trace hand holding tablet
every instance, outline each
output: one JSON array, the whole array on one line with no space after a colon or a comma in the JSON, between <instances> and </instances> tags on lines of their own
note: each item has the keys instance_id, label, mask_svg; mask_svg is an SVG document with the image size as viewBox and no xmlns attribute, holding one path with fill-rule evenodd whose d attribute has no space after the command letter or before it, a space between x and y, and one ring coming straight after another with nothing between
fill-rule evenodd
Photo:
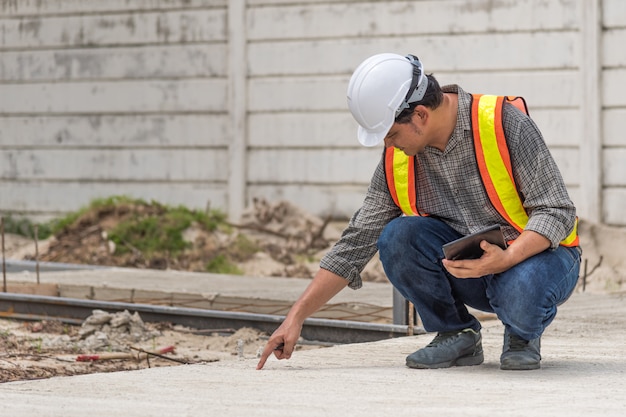
<instances>
[{"instance_id":1,"label":"hand holding tablet","mask_svg":"<svg viewBox=\"0 0 626 417\"><path fill-rule=\"evenodd\" d=\"M481 241L485 240L491 244L495 244L505 250L507 245L500 225L494 225L487 228L448 243L442 246L445 258L449 260L474 259L480 258L484 252L480 247Z\"/></svg>"}]
</instances>

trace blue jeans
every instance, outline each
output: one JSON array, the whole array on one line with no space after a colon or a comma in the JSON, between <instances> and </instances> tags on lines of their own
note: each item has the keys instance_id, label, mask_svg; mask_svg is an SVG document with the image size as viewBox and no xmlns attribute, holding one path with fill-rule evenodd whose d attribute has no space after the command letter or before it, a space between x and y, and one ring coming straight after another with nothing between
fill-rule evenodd
<instances>
[{"instance_id":1,"label":"blue jeans","mask_svg":"<svg viewBox=\"0 0 626 417\"><path fill-rule=\"evenodd\" d=\"M402 295L414 304L427 332L443 332L471 328L477 331L481 328L479 321L467 311L466 305L482 311L493 312L513 334L527 340L539 337L555 317L558 305L562 304L572 293L578 279L580 264L580 252L578 248L569 248L561 246L554 250L545 250L502 273L467 279L458 279L449 274L442 265L443 254L441 246L462 236L437 218L412 216L396 218L386 226L378 241L379 254L387 277Z\"/></svg>"}]
</instances>

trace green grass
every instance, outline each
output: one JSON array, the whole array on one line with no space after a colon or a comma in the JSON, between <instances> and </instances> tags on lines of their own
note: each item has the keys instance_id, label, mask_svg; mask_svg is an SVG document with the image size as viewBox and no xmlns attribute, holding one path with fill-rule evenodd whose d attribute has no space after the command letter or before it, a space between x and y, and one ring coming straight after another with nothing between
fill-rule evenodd
<instances>
[{"instance_id":1,"label":"green grass","mask_svg":"<svg viewBox=\"0 0 626 417\"><path fill-rule=\"evenodd\" d=\"M168 206L155 201L150 202L121 195L91 201L89 205L58 219L46 223L38 224L38 237L43 240L51 235L59 236L91 227L103 219L111 218L117 221L111 223L111 229L107 230L108 238L115 243L115 256L138 251L147 259L156 256L174 257L182 253L193 244L184 240L183 233L192 226L201 228L208 232L219 230L229 233L233 232L227 224L225 214L218 210L213 210L206 212L190 209L183 206ZM233 262L246 260L258 250L257 245L243 235L238 235L232 245L206 263L206 272L242 275L242 271ZM15 233L32 238L35 224L25 219L19 221L8 216L5 220L5 232Z\"/></svg>"},{"instance_id":2,"label":"green grass","mask_svg":"<svg viewBox=\"0 0 626 417\"><path fill-rule=\"evenodd\" d=\"M119 253L127 252L135 248L146 254L150 254L160 252L175 255L186 249L189 245L183 238L183 232L194 223L208 231L214 231L219 227L226 228L226 215L217 210L212 210L206 213L202 211L189 209L183 206L172 207L153 201L149 203L141 199L137 199L122 195L93 200L86 206L61 218L45 223L38 224L38 239L45 239L51 235L55 235L72 228L81 228L83 224L108 213L116 213L123 214L123 220L108 232L111 240L116 243ZM5 219L5 233L13 233L32 238L35 224L27 219L16 219L8 215Z\"/></svg>"},{"instance_id":3,"label":"green grass","mask_svg":"<svg viewBox=\"0 0 626 417\"><path fill-rule=\"evenodd\" d=\"M208 231L214 231L221 225L225 223L225 214L215 210L206 213L198 210L192 210L183 206L171 207L154 201L147 203L142 200L135 200L117 197L112 200L97 201L92 203L91 210L99 210L104 211L115 210L125 206L131 206L136 208L129 212L122 221L109 232L109 238L116 244L120 254L129 252L134 248L146 255L157 253L167 253L173 257L192 245L183 239L183 232L195 223Z\"/></svg>"},{"instance_id":4,"label":"green grass","mask_svg":"<svg viewBox=\"0 0 626 417\"><path fill-rule=\"evenodd\" d=\"M222 254L219 254L209 261L206 266L206 271L208 272L220 274L242 275L243 273L237 266L230 262L226 256Z\"/></svg>"},{"instance_id":5,"label":"green grass","mask_svg":"<svg viewBox=\"0 0 626 417\"><path fill-rule=\"evenodd\" d=\"M38 226L37 235L38 239L42 240L47 238L53 234L52 228L49 223L45 223L37 224L25 218L15 218L9 215L4 217L4 232L7 233L19 235L33 239L35 235L35 226Z\"/></svg>"},{"instance_id":6,"label":"green grass","mask_svg":"<svg viewBox=\"0 0 626 417\"><path fill-rule=\"evenodd\" d=\"M68 228L76 223L81 218L93 211L100 211L113 210L122 205L132 205L136 204L145 205L147 204L143 199L136 199L124 195L120 196L113 196L106 198L92 200L88 205L68 214L62 218L53 220L49 223L53 234L56 234Z\"/></svg>"},{"instance_id":7,"label":"green grass","mask_svg":"<svg viewBox=\"0 0 626 417\"><path fill-rule=\"evenodd\" d=\"M131 246L148 255L159 252L166 252L172 255L178 254L191 245L183 239L182 231L190 227L195 217L192 212L178 208L159 215L150 215L134 214L128 219L121 222L110 232L110 239L115 242L121 253L128 252Z\"/></svg>"}]
</instances>

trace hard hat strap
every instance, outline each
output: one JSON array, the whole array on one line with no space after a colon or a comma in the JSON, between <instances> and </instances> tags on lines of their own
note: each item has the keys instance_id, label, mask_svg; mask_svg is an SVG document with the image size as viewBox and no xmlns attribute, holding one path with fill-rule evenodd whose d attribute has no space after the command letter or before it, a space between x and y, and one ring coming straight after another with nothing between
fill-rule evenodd
<instances>
[{"instance_id":1,"label":"hard hat strap","mask_svg":"<svg viewBox=\"0 0 626 417\"><path fill-rule=\"evenodd\" d=\"M416 56L409 54L406 57L413 66L413 72L411 84L403 102L400 105L396 111L395 115L396 119L402 111L410 107L410 103L420 101L425 95L428 85L428 80L423 71L423 65Z\"/></svg>"}]
</instances>

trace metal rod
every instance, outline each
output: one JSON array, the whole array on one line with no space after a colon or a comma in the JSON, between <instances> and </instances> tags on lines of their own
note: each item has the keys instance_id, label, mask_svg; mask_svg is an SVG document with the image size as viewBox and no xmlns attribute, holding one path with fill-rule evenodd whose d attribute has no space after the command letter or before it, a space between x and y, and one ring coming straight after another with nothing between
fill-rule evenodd
<instances>
[{"instance_id":1,"label":"metal rod","mask_svg":"<svg viewBox=\"0 0 626 417\"><path fill-rule=\"evenodd\" d=\"M0 225L1 243L2 249L1 247L2 255L2 262L3 282L3 292L7 292L6 268L5 259L5 237L4 216L0 217Z\"/></svg>"},{"instance_id":2,"label":"metal rod","mask_svg":"<svg viewBox=\"0 0 626 417\"><path fill-rule=\"evenodd\" d=\"M38 286L40 283L40 273L39 260L38 239L38 226L36 223L34 226L34 236L35 250L36 272L36 280Z\"/></svg>"},{"instance_id":3,"label":"metal rod","mask_svg":"<svg viewBox=\"0 0 626 417\"><path fill-rule=\"evenodd\" d=\"M145 322L169 322L195 328L234 328L251 327L271 334L284 320L284 316L175 307L144 304L137 304L118 302L110 302L70 298L7 293L0 295L0 317L12 317L18 314L24 316L34 315L68 319L84 319L90 316L94 310L138 312ZM308 318L304 323L301 335L303 339L336 343L357 343L374 341L406 336L407 332L407 325L398 325L313 318ZM413 334L425 334L424 329L415 328Z\"/></svg>"},{"instance_id":4,"label":"metal rod","mask_svg":"<svg viewBox=\"0 0 626 417\"><path fill-rule=\"evenodd\" d=\"M408 318L407 335L409 336L413 336L414 332L412 331L414 330L415 316L414 314L415 310L414 304L410 301L408 304Z\"/></svg>"}]
</instances>

